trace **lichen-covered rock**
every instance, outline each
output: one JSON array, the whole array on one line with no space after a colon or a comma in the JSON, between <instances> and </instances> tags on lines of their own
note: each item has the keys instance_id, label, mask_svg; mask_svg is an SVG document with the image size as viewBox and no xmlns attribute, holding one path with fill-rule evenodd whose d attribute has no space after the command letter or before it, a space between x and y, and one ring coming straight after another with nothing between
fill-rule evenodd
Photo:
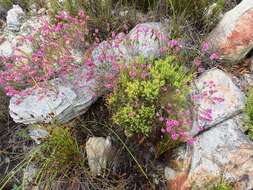
<instances>
[{"instance_id":1,"label":"lichen-covered rock","mask_svg":"<svg viewBox=\"0 0 253 190\"><path fill-rule=\"evenodd\" d=\"M243 124L241 119L239 110L243 108L244 104L244 95L233 83L229 75L218 69L214 69L202 74L196 82L197 87L203 90L203 83L207 83L211 80L216 85L217 95L223 97L224 101L214 105L207 99L198 99L197 104L205 108L209 107L213 110L212 113L213 121L208 124L211 128L198 134L196 127L192 134L196 134L196 139L192 146L190 144L185 151L184 158L180 162L184 163L177 166L184 166L179 169L175 178L169 181L170 187L175 190L184 190L193 187L200 189L205 189L207 185L218 180L223 177L227 180L236 184L239 190L252 189L253 187L253 144L244 133L240 129ZM195 127L198 122L200 112L197 112ZM234 115L233 113L238 113Z\"/></svg>"},{"instance_id":2,"label":"lichen-covered rock","mask_svg":"<svg viewBox=\"0 0 253 190\"><path fill-rule=\"evenodd\" d=\"M226 13L223 18L215 28L210 34L207 39L208 43L210 43L213 49L218 51L221 55L221 59L228 62L232 63L236 63L243 59L247 54L253 47L253 24L252 26L253 18L253 0L244 0L233 9Z\"/></svg>"},{"instance_id":3,"label":"lichen-covered rock","mask_svg":"<svg viewBox=\"0 0 253 190\"><path fill-rule=\"evenodd\" d=\"M153 22L149 22L147 23L139 24L132 30L131 30L126 39L125 42L129 51L130 56L137 56L142 55L146 58L150 56L159 57L160 55L160 48L166 45L167 40L169 36L169 35L166 28L164 24L160 23Z\"/></svg>"},{"instance_id":4,"label":"lichen-covered rock","mask_svg":"<svg viewBox=\"0 0 253 190\"><path fill-rule=\"evenodd\" d=\"M39 89L35 89L32 94L26 97L20 104L16 105L17 96L10 99L10 114L15 122L27 124L36 123L49 123L53 118L57 118L59 122L66 122L87 111L90 105L96 101L96 100L108 90L103 85L99 85L95 78L88 81L86 77L88 72L85 65L79 71L73 74L73 78L77 80L65 81L60 80L52 83L54 90L48 92L42 97L39 92ZM166 37L169 33L166 33L162 24L158 23L145 23L136 26L128 35L119 34L112 42L102 42L92 51L91 55L94 62L98 68L108 66L109 69L102 70L105 73L99 73L99 75L106 75L109 73L116 76L118 74L110 68L112 68L111 64L115 61L127 61L138 55L144 55L145 57L152 56L159 56L160 48L162 44L165 44ZM134 40L137 36L141 36L138 40ZM159 37L154 37L156 33Z\"/></svg>"},{"instance_id":5,"label":"lichen-covered rock","mask_svg":"<svg viewBox=\"0 0 253 190\"><path fill-rule=\"evenodd\" d=\"M191 133L193 136L197 134L202 126L210 126L223 120L227 117L232 115L238 111L244 109L245 100L245 96L243 92L234 84L230 76L222 71L218 69L212 69L207 71L201 75L198 79L194 81L194 88L195 88L194 92L197 98L194 98L194 102L197 107L194 109L196 117L194 121ZM206 110L211 110L211 117L212 117L210 122L208 122L201 117ZM209 94L205 96L202 95L205 93ZM214 93L208 93L212 91Z\"/></svg>"},{"instance_id":6,"label":"lichen-covered rock","mask_svg":"<svg viewBox=\"0 0 253 190\"><path fill-rule=\"evenodd\" d=\"M21 22L22 18L26 15L25 14L22 9L19 5L13 5L13 8L8 11L7 14L6 20L7 22L7 26L10 31L15 31L13 32L19 31L22 23Z\"/></svg>"},{"instance_id":7,"label":"lichen-covered rock","mask_svg":"<svg viewBox=\"0 0 253 190\"><path fill-rule=\"evenodd\" d=\"M105 169L107 165L107 163L109 159L112 155L112 144L109 136L105 139L104 137L90 137L86 143L86 150L88 161L89 167L93 175L100 175L102 171L102 169Z\"/></svg>"}]
</instances>

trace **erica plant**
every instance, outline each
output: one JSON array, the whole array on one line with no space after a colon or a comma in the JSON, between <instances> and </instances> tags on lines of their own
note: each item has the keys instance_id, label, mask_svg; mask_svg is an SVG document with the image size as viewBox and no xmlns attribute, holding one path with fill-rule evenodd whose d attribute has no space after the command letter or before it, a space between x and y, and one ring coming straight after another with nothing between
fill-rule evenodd
<instances>
[{"instance_id":1,"label":"erica plant","mask_svg":"<svg viewBox=\"0 0 253 190\"><path fill-rule=\"evenodd\" d=\"M26 52L21 48L16 48L13 55L10 57L1 57L4 64L1 72L0 73L0 83L4 88L8 96L13 96L18 95L22 97L29 95L32 90L31 88L25 91L22 91L28 87L42 87L49 84L49 81L57 77L62 77L66 79L71 77L75 70L85 63L83 57L82 52L90 46L91 37L90 32L87 26L87 22L89 18L84 12L80 11L77 17L71 16L64 12L62 12L57 16L58 22L53 24L45 20L43 26L28 36L24 36L21 43L24 46L28 44L32 46L32 52ZM81 52L80 59L79 61L76 57L76 52Z\"/></svg>"}]
</instances>

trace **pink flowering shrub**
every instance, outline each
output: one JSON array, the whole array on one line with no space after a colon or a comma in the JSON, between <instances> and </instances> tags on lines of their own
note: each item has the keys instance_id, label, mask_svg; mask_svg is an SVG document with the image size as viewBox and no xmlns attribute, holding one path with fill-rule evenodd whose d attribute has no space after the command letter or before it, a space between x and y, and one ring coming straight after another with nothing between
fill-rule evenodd
<instances>
[{"instance_id":1,"label":"pink flowering shrub","mask_svg":"<svg viewBox=\"0 0 253 190\"><path fill-rule=\"evenodd\" d=\"M57 16L58 22L54 24L52 24L47 21L44 22L43 26L32 34L23 38L23 44L32 44L32 53L23 52L22 48L16 48L14 54L10 57L1 57L4 63L4 67L0 73L0 83L4 88L8 96L13 96L18 95L22 97L27 96L32 90L32 88L25 91L22 91L29 86L34 88L48 86L50 80L60 76L65 79L70 78L76 69L85 64L83 55L81 55L81 60L77 61L75 55L76 51L80 51L82 52L90 47L91 36L87 24L89 18L84 12L80 11L77 17L73 17L63 12Z\"/></svg>"},{"instance_id":2,"label":"pink flowering shrub","mask_svg":"<svg viewBox=\"0 0 253 190\"><path fill-rule=\"evenodd\" d=\"M169 52L169 54L175 55L179 61L183 63L190 68L194 69L195 70L199 73L201 73L212 66L216 64L220 57L218 52L213 52L206 41L200 46L202 47L195 46L191 44L186 43L180 40L175 39L171 39L167 41L167 46L161 48L160 51L163 52Z\"/></svg>"}]
</instances>

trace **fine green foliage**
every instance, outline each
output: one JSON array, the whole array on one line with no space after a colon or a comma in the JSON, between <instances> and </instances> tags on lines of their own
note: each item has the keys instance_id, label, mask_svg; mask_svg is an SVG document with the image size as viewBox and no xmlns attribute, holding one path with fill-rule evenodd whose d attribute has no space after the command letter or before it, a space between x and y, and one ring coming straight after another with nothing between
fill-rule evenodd
<instances>
[{"instance_id":1,"label":"fine green foliage","mask_svg":"<svg viewBox=\"0 0 253 190\"><path fill-rule=\"evenodd\" d=\"M175 0L168 0L169 6L170 6L170 10L174 16L178 16L183 15L193 20L196 20L203 16L202 14L205 9L209 4L210 1L208 0L179 0L181 1Z\"/></svg>"},{"instance_id":2,"label":"fine green foliage","mask_svg":"<svg viewBox=\"0 0 253 190\"><path fill-rule=\"evenodd\" d=\"M136 22L136 12L135 10L125 6L126 5L122 2L126 0L120 0L116 2L113 0L105 0L101 1L93 0L67 0L60 4L58 0L49 0L48 6L50 17L53 22L55 21L55 17L59 12L63 10L69 13L74 16L76 16L79 10L83 10L90 18L88 24L91 31L99 30L98 37L103 39L111 35L111 32L115 32L124 31L126 28L134 26Z\"/></svg>"},{"instance_id":3,"label":"fine green foliage","mask_svg":"<svg viewBox=\"0 0 253 190\"><path fill-rule=\"evenodd\" d=\"M8 9L11 8L13 3L12 0L0 0L0 5L4 8Z\"/></svg>"},{"instance_id":4,"label":"fine green foliage","mask_svg":"<svg viewBox=\"0 0 253 190\"><path fill-rule=\"evenodd\" d=\"M210 189L213 190L233 190L234 188L230 185L227 183L223 182L217 185Z\"/></svg>"},{"instance_id":5,"label":"fine green foliage","mask_svg":"<svg viewBox=\"0 0 253 190\"><path fill-rule=\"evenodd\" d=\"M175 105L175 110L179 110L183 108L186 103L186 96L189 91L187 84L191 79L192 75L186 73L184 67L179 64L174 56L169 56L165 59L155 60L152 59L148 60L144 60L144 58L140 58L134 61L128 66L123 68L120 73L119 80L112 94L107 99L108 107L112 110L113 116L113 121L117 124L125 128L127 132L131 134L140 133L146 136L148 136L157 124L157 120L156 113L163 107L169 103Z\"/></svg>"},{"instance_id":6,"label":"fine green foliage","mask_svg":"<svg viewBox=\"0 0 253 190\"><path fill-rule=\"evenodd\" d=\"M192 30L192 26L198 30L209 32L209 31L218 21L219 16L222 11L223 11L224 7L224 0L179 0L181 1L175 0L167 0L168 2L167 4L169 13L168 13L172 18L172 20L170 28L172 35L173 38L179 38L186 37L185 30ZM209 8L213 8L210 11Z\"/></svg>"},{"instance_id":7,"label":"fine green foliage","mask_svg":"<svg viewBox=\"0 0 253 190\"><path fill-rule=\"evenodd\" d=\"M22 187L15 184L11 190L22 190Z\"/></svg>"},{"instance_id":8,"label":"fine green foliage","mask_svg":"<svg viewBox=\"0 0 253 190\"><path fill-rule=\"evenodd\" d=\"M73 136L68 128L60 127L52 129L51 135L46 142L43 143L40 147L40 149L35 156L35 163L38 165L39 171L36 176L36 180L35 183L41 184L45 187L49 187L53 181L57 181L57 179L64 177L71 178L73 169L74 168L78 171L81 167L83 171L85 161L84 154L80 148L76 140Z\"/></svg>"},{"instance_id":9,"label":"fine green foliage","mask_svg":"<svg viewBox=\"0 0 253 190\"><path fill-rule=\"evenodd\" d=\"M252 141L253 139L253 88L251 88L248 93L245 109L244 112L245 110L246 115L247 119L246 117L248 128L249 126L249 133L248 133L250 138L251 138Z\"/></svg>"}]
</instances>

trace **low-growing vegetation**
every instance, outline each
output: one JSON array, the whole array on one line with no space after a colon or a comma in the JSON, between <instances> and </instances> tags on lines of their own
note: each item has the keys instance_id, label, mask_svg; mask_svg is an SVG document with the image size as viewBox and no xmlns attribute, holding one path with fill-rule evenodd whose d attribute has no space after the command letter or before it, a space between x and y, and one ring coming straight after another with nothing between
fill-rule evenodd
<instances>
[{"instance_id":1,"label":"low-growing vegetation","mask_svg":"<svg viewBox=\"0 0 253 190\"><path fill-rule=\"evenodd\" d=\"M52 91L59 95L53 84L60 81L63 85L73 84L73 91L78 90L79 95L82 88L87 94L92 91L94 100L101 96L97 89L83 89L86 83L96 79L96 88L100 88L107 92L87 113L75 118L66 124L60 124L56 119L47 124L39 124L50 133L47 138L40 139L41 144L35 145L29 136L30 128L25 125L15 127L15 136L25 141L26 150L14 158L16 166L7 167L0 182L0 189L11 188L17 190L34 188L43 189L112 189L166 189L166 181L164 177L164 169L174 155L174 151L181 145L186 145L190 148L194 143L195 139L191 132L196 116L194 112L201 106L192 104L195 99L208 98L214 105L223 102L222 98L213 96L216 92L215 84L211 81L206 81L201 92L192 93L192 83L195 78L218 62L220 55L216 52L212 52L208 43L204 41L204 37L217 21L225 6L225 0L142 0L138 1L130 0L50 0L46 2L39 0L27 0L23 1L5 0L0 0L0 5L7 9L17 2L26 11L31 10L31 5L35 4L37 9L44 7L49 17L42 21L42 26L33 30L31 34L22 37L12 56L1 56L0 84L3 91L11 98L16 97L16 106L20 105L26 98L34 94L34 90L39 90L42 99L48 96L47 92ZM165 44L158 44L159 54L155 57L134 56L129 59L117 59L116 55L98 54L96 61L93 51L102 42L112 49L121 53L121 41L134 26L142 21L167 21L167 28L168 36L159 36L154 32L144 28L144 33L151 33L151 37L159 41L162 37ZM95 176L90 171L85 145L88 139L94 136L111 137L114 147L113 156L103 174ZM253 89L248 95L245 111L249 127L249 136L253 140ZM208 124L212 122L212 108L207 108L199 111L200 122L198 127L200 131ZM1 101L5 111L0 110L0 122L10 124L6 103L9 99L0 93L5 101ZM222 182L210 190L233 190L232 185ZM24 174L32 166L34 170L33 176L28 180ZM138 43L139 35L134 39L125 42L125 44ZM7 151L17 153L10 148L3 151L5 156ZM163 166L162 172L158 169ZM132 46L126 46L131 50ZM97 62L103 63L98 66Z\"/></svg>"},{"instance_id":2,"label":"low-growing vegetation","mask_svg":"<svg viewBox=\"0 0 253 190\"><path fill-rule=\"evenodd\" d=\"M247 95L247 99L245 108L246 118L248 129L248 134L251 140L253 140L253 89L251 88L248 93Z\"/></svg>"},{"instance_id":3,"label":"low-growing vegetation","mask_svg":"<svg viewBox=\"0 0 253 190\"><path fill-rule=\"evenodd\" d=\"M156 134L156 131L162 131L165 135L167 132L172 140L186 140L185 132L190 126L190 124L184 121L185 115L184 111L188 109L187 98L189 91L188 84L192 78L192 75L186 72L184 67L177 62L176 57L172 56L168 56L163 60L146 60L143 58L136 59L133 63L123 67L120 73L119 79L112 93L107 100L109 109L111 109L113 113L113 121L126 130L128 134L141 134L147 136L151 134Z\"/></svg>"}]
</instances>

